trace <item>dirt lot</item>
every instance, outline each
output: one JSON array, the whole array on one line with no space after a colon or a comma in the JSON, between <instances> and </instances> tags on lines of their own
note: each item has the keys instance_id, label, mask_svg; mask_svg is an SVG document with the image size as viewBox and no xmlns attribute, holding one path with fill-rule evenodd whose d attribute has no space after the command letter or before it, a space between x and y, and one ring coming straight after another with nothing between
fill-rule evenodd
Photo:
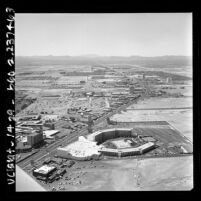
<instances>
[{"instance_id":1,"label":"dirt lot","mask_svg":"<svg viewBox=\"0 0 201 201\"><path fill-rule=\"evenodd\" d=\"M67 176L71 180L61 180L49 185L49 191L53 186L56 188L63 187L67 191L123 191L166 190L191 190L193 187L193 159L191 155L187 157L163 158L147 159L143 160L135 159L120 160L104 161L97 161L92 164L89 162L82 162L75 166L75 167L68 171L64 178Z\"/></svg>"},{"instance_id":2,"label":"dirt lot","mask_svg":"<svg viewBox=\"0 0 201 201\"><path fill-rule=\"evenodd\" d=\"M123 121L127 122L134 121L167 121L176 128L184 135L192 141L193 136L192 133L192 128L193 124L192 117L192 109L177 109L175 108L188 107L192 107L192 98L188 97L189 98L151 98L140 101L132 106L129 107L127 111L120 112L122 113L120 114L115 114L111 119L115 121ZM154 108L171 108L167 110L151 110ZM144 109L152 109L150 110L142 110ZM136 109L143 109L141 110L134 110Z\"/></svg>"},{"instance_id":3,"label":"dirt lot","mask_svg":"<svg viewBox=\"0 0 201 201\"><path fill-rule=\"evenodd\" d=\"M127 108L130 109L144 109L151 108L149 109L156 108L175 108L188 107L192 107L192 97L188 97L182 98L184 97L178 98L161 98L155 97L157 98L147 98L143 100L137 102L139 103L135 104L134 104Z\"/></svg>"},{"instance_id":4,"label":"dirt lot","mask_svg":"<svg viewBox=\"0 0 201 201\"><path fill-rule=\"evenodd\" d=\"M173 86L165 85L154 85L154 88L157 90L161 90L165 91L170 94L179 93L183 94L183 95L188 97L192 97L193 95L192 85L188 84L189 85L171 85ZM169 87L171 88L166 88Z\"/></svg>"}]
</instances>

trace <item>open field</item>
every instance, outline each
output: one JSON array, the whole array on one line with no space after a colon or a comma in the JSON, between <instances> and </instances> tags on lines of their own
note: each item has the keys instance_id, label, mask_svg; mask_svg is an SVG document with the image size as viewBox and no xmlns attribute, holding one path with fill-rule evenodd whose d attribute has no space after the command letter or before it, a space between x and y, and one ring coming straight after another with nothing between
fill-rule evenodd
<instances>
[{"instance_id":1,"label":"open field","mask_svg":"<svg viewBox=\"0 0 201 201\"><path fill-rule=\"evenodd\" d=\"M186 110L139 110L137 111L133 110L129 110L126 112L122 112L121 114L117 114L112 117L112 120L117 121L123 121L127 122L134 121L167 121L180 131L180 132L192 141L192 124L193 126L192 117L192 110L188 109ZM186 122L185 124L183 123Z\"/></svg>"},{"instance_id":2,"label":"open field","mask_svg":"<svg viewBox=\"0 0 201 201\"><path fill-rule=\"evenodd\" d=\"M158 98L147 98L138 102L138 104L134 104L128 107L127 109L142 109L163 108L173 108L171 109L177 108L188 107L192 107L192 97L188 97L182 98L184 97L178 98L160 98L156 97Z\"/></svg>"},{"instance_id":3,"label":"open field","mask_svg":"<svg viewBox=\"0 0 201 201\"><path fill-rule=\"evenodd\" d=\"M62 180L57 181L53 184L49 184L44 187L48 189L46 190L51 190L53 186L59 190L59 187L63 187L67 191L145 191L174 190L191 190L193 187L193 156L187 156L185 157L164 158L142 159L114 160L110 161L81 162L77 163L71 168L68 169Z\"/></svg>"},{"instance_id":4,"label":"open field","mask_svg":"<svg viewBox=\"0 0 201 201\"><path fill-rule=\"evenodd\" d=\"M188 97L192 97L193 95L192 85L171 85L172 88L168 89L163 89L166 87L171 87L168 85L156 85L155 84L154 89L159 89L159 90L161 89L171 94L172 93L180 93L184 95L182 96Z\"/></svg>"},{"instance_id":5,"label":"open field","mask_svg":"<svg viewBox=\"0 0 201 201\"><path fill-rule=\"evenodd\" d=\"M192 133L192 129L193 124L192 117L192 109L189 108L192 107L192 98L188 97L184 98L153 98L145 99L127 108L129 110L121 112L121 114L115 114L111 119L115 121L122 121L126 122L137 121L167 121L176 128L184 135L192 141L193 138ZM135 110L135 109L139 109L140 110ZM161 109L156 109L159 108ZM176 109L179 108L181 109Z\"/></svg>"},{"instance_id":6,"label":"open field","mask_svg":"<svg viewBox=\"0 0 201 201\"><path fill-rule=\"evenodd\" d=\"M192 66L184 66L186 67L181 67L167 68L163 68L162 71L165 72L176 74L186 76L192 78Z\"/></svg>"}]
</instances>

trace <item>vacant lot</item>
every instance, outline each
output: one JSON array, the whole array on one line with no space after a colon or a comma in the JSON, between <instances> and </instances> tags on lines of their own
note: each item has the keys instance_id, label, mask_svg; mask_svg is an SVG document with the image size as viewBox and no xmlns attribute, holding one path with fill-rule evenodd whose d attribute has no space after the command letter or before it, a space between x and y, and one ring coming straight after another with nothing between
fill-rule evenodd
<instances>
[{"instance_id":1,"label":"vacant lot","mask_svg":"<svg viewBox=\"0 0 201 201\"><path fill-rule=\"evenodd\" d=\"M188 109L189 110L140 110L142 111L138 110L139 111L130 110L126 112L122 112L121 114L117 114L113 116L112 120L117 121L123 121L127 122L134 121L167 121L176 128L183 134L187 137L192 141L192 110Z\"/></svg>"},{"instance_id":2,"label":"vacant lot","mask_svg":"<svg viewBox=\"0 0 201 201\"><path fill-rule=\"evenodd\" d=\"M143 191L150 190L148 191L157 190L191 190L193 187L193 159L191 155L187 157L163 158L147 159L143 160L135 159L119 160L103 161L99 161L95 162L91 165L88 163L82 162L78 165L75 166L79 167L79 171L76 167L69 171L66 176L72 179L70 180L61 180L53 184L49 184L49 188L61 186L65 188L66 191Z\"/></svg>"},{"instance_id":3,"label":"vacant lot","mask_svg":"<svg viewBox=\"0 0 201 201\"><path fill-rule=\"evenodd\" d=\"M148 98L137 102L139 103L135 104L134 104L128 107L128 109L144 109L151 108L149 109L156 108L175 108L188 107L192 107L192 97L188 97L182 98L184 97L178 98L159 98L155 97L157 98Z\"/></svg>"},{"instance_id":4,"label":"vacant lot","mask_svg":"<svg viewBox=\"0 0 201 201\"><path fill-rule=\"evenodd\" d=\"M192 99L193 98L189 97L187 98L151 98L140 101L138 103L131 106L127 108L129 110L125 111L124 111L119 114L115 114L112 118L112 120L117 121L124 122L139 121L167 121L176 128L184 135L190 139L192 141L193 136L192 133L192 128L193 124L192 117L192 109L178 109L176 108L188 107L192 107ZM163 109L156 109L159 108L168 108L167 110ZM141 109L139 110L134 110L136 109Z\"/></svg>"}]
</instances>

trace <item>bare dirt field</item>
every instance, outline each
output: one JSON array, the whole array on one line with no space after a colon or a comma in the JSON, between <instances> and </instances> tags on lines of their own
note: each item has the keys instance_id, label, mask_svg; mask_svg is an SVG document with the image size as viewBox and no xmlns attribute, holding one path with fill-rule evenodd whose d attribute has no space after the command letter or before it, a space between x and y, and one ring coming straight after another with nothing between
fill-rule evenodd
<instances>
[{"instance_id":1,"label":"bare dirt field","mask_svg":"<svg viewBox=\"0 0 201 201\"><path fill-rule=\"evenodd\" d=\"M166 190L191 190L193 187L193 156L187 156L185 157L163 158L157 158L141 160L137 159L123 160L99 161L93 162L93 165L89 165L89 162L85 163L85 162L80 163L80 169L74 168L74 170L68 171L66 175L67 177L71 177L71 182L64 180L65 179L58 181L55 185L50 184L49 188L61 186L65 188L66 191L133 191L139 191Z\"/></svg>"},{"instance_id":2,"label":"bare dirt field","mask_svg":"<svg viewBox=\"0 0 201 201\"><path fill-rule=\"evenodd\" d=\"M129 110L125 111L124 111L119 114L115 114L111 119L115 121L125 122L138 121L167 121L177 129L184 135L192 141L193 137L192 132L193 121L192 120L192 109L189 108L192 107L192 98L188 97L185 98L151 98L140 101L138 103L131 106L127 108ZM176 109L178 108L182 108L182 107L185 109ZM134 110L136 109L141 109L139 110ZM157 109L157 108L161 108L162 109ZM186 110L185 108L186 106L187 108Z\"/></svg>"},{"instance_id":3,"label":"bare dirt field","mask_svg":"<svg viewBox=\"0 0 201 201\"><path fill-rule=\"evenodd\" d=\"M193 125L192 118L192 110L150 110L132 111L130 110L126 112L122 112L121 114L117 114L113 116L112 120L117 121L123 121L127 122L134 121L167 121L177 129L184 135L192 141L192 123Z\"/></svg>"},{"instance_id":4,"label":"bare dirt field","mask_svg":"<svg viewBox=\"0 0 201 201\"><path fill-rule=\"evenodd\" d=\"M185 76L193 78L192 77L192 66L184 66L186 67L181 67L167 68L163 68L162 71L165 72L176 74Z\"/></svg>"},{"instance_id":5,"label":"bare dirt field","mask_svg":"<svg viewBox=\"0 0 201 201\"><path fill-rule=\"evenodd\" d=\"M144 109L151 108L149 109L156 108L175 108L188 107L192 107L192 97L170 98L161 98L155 97L157 98L147 98L138 102L137 104L134 104L128 107L127 109Z\"/></svg>"},{"instance_id":6,"label":"bare dirt field","mask_svg":"<svg viewBox=\"0 0 201 201\"><path fill-rule=\"evenodd\" d=\"M185 84L181 85L172 85L171 87L168 85L154 85L155 90L156 89L160 89L164 90L168 93L171 94L175 93L179 93L183 94L183 95L188 97L192 97L193 95L192 85L190 84L183 85ZM171 88L168 88L169 87Z\"/></svg>"}]
</instances>

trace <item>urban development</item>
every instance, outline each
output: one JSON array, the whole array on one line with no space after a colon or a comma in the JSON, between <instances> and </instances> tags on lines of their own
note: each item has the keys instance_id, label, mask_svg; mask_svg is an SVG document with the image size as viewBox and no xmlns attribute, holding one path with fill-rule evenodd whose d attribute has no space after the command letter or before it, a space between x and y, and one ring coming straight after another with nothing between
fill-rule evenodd
<instances>
[{"instance_id":1,"label":"urban development","mask_svg":"<svg viewBox=\"0 0 201 201\"><path fill-rule=\"evenodd\" d=\"M193 187L191 170L193 149L192 142L192 74L191 60L186 57L168 56L152 58L140 57L113 57L109 58L50 56L44 57L16 57L16 88L15 92L16 116L16 164L48 191L72 191L105 190L189 190Z\"/></svg>"}]
</instances>

